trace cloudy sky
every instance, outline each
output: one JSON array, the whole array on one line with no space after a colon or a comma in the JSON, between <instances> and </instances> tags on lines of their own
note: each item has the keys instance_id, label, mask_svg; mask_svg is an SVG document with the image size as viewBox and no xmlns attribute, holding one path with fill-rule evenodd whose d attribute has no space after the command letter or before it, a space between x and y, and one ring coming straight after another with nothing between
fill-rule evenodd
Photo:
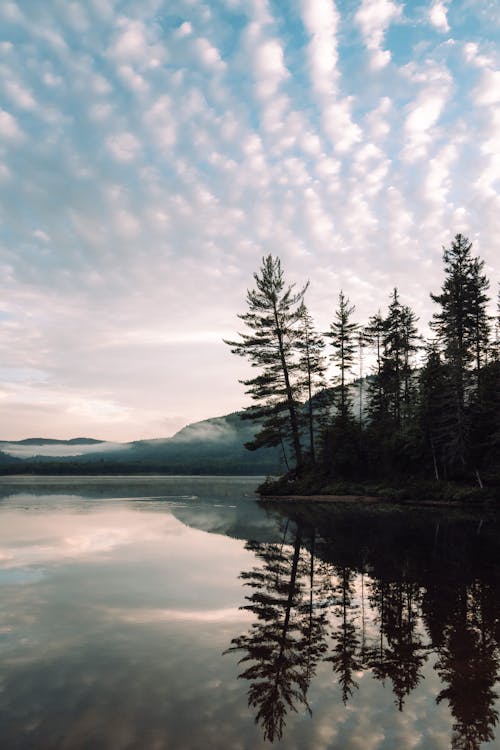
<instances>
[{"instance_id":1,"label":"cloudy sky","mask_svg":"<svg viewBox=\"0 0 500 750\"><path fill-rule=\"evenodd\" d=\"M440 289L442 248L458 230L468 235L483 258L495 293L500 249L500 6L496 0L144 0L4 0L0 5L0 283L0 438L91 436L119 440L169 435L188 422L234 410L246 402L237 378L246 376L245 362L231 355L221 338L234 335L247 289L264 253L279 254L290 282L311 281L307 300L321 330L328 328L340 288L352 299L359 322L375 312L396 284L404 302L414 305L424 327L433 311L428 292Z\"/></svg>"}]
</instances>

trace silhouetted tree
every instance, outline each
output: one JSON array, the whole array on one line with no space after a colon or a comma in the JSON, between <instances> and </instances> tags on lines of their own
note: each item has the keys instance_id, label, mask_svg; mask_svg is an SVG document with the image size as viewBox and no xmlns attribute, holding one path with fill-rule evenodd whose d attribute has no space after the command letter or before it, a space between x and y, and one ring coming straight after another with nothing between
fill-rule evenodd
<instances>
[{"instance_id":1,"label":"silhouetted tree","mask_svg":"<svg viewBox=\"0 0 500 750\"><path fill-rule=\"evenodd\" d=\"M297 341L296 345L299 355L298 362L302 388L307 398L306 415L307 427L312 463L316 462L316 451L315 446L316 434L320 425L324 425L325 413L327 406L327 400L324 393L326 385L325 379L326 363L323 353L325 344L323 338L316 332L312 318L304 303L302 303L299 310L300 320L300 337Z\"/></svg>"},{"instance_id":2,"label":"silhouetted tree","mask_svg":"<svg viewBox=\"0 0 500 750\"><path fill-rule=\"evenodd\" d=\"M325 335L330 341L333 351L331 358L339 373L339 386L336 401L337 410L341 421L345 421L352 416L352 400L349 390L349 378L352 374L352 368L354 363L357 344L357 337L358 325L351 320L355 308L341 290L339 297L339 303L332 323L329 330Z\"/></svg>"},{"instance_id":3,"label":"silhouetted tree","mask_svg":"<svg viewBox=\"0 0 500 750\"><path fill-rule=\"evenodd\" d=\"M294 285L286 286L279 258L268 255L262 261L260 272L254 274L255 288L247 292L248 312L238 315L252 333L240 333L240 341L226 341L232 348L232 352L249 360L252 366L259 369L260 373L255 377L242 381L248 388L247 392L258 405L246 409L246 418L262 421L262 428L253 441L247 444L248 449L255 449L263 445L276 446L284 439L290 441L297 471L302 469L303 455L300 437L299 395L298 364L294 356L300 336L301 307L307 284L298 291L294 291Z\"/></svg>"},{"instance_id":4,"label":"silhouetted tree","mask_svg":"<svg viewBox=\"0 0 500 750\"><path fill-rule=\"evenodd\" d=\"M441 307L434 315L432 323L442 350L443 358L449 369L453 398L450 415L450 421L446 444L447 461L450 468L463 474L467 465L469 444L469 421L466 407L479 383L483 360L483 353L487 350L488 334L488 317L486 311L488 281L482 273L483 263L477 258L473 258L471 253L472 245L464 235L457 234L449 248L443 254L445 277L440 294L431 294L431 299ZM470 376L475 370L475 384Z\"/></svg>"}]
</instances>

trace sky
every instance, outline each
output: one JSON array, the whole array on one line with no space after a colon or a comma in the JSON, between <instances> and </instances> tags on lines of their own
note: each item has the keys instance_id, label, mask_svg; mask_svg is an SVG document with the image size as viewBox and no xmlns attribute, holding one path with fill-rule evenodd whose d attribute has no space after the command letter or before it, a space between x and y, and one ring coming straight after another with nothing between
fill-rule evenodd
<instances>
[{"instance_id":1,"label":"sky","mask_svg":"<svg viewBox=\"0 0 500 750\"><path fill-rule=\"evenodd\" d=\"M424 332L435 306L428 296L442 284L442 250L458 231L467 235L483 260L494 297L500 276L500 4L495 0L175 0L43 0L2 0L0 16L0 439L86 436L118 441L168 436L189 422L234 411L249 403L239 380L249 375L245 361L232 355L221 339L235 336L253 275L268 252L280 257L289 283L311 281L306 300L320 331L329 329L341 288L356 306L355 319L361 323L386 305L393 286L398 286L402 302L415 308Z\"/></svg>"}]
</instances>

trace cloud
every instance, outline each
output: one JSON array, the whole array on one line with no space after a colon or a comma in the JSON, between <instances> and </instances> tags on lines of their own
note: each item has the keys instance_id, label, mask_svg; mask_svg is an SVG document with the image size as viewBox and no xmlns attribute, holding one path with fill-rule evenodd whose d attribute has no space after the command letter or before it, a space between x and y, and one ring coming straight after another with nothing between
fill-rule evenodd
<instances>
[{"instance_id":1,"label":"cloud","mask_svg":"<svg viewBox=\"0 0 500 750\"><path fill-rule=\"evenodd\" d=\"M308 47L308 54L309 72L312 85L320 96L328 95L334 92L336 88L338 75L337 65L338 59L338 48L337 35L340 19L340 15L333 0L302 0L301 7L302 16L305 27L310 36Z\"/></svg>"},{"instance_id":2,"label":"cloud","mask_svg":"<svg viewBox=\"0 0 500 750\"><path fill-rule=\"evenodd\" d=\"M390 24L402 17L403 6L396 3L391 0L362 0L361 4L355 15L355 21L360 28L370 55L370 63L373 69L377 70L385 67L391 61L391 52L383 49L385 33Z\"/></svg>"},{"instance_id":3,"label":"cloud","mask_svg":"<svg viewBox=\"0 0 500 750\"><path fill-rule=\"evenodd\" d=\"M353 121L351 112L352 106L352 98L348 97L327 105L324 109L323 116L323 127L333 146L338 152L345 152L350 150L353 145L361 140L362 136L362 129Z\"/></svg>"},{"instance_id":4,"label":"cloud","mask_svg":"<svg viewBox=\"0 0 500 750\"><path fill-rule=\"evenodd\" d=\"M429 9L429 20L432 26L442 33L448 33L450 29L447 17L447 2L443 2L442 0L434 0Z\"/></svg>"},{"instance_id":5,"label":"cloud","mask_svg":"<svg viewBox=\"0 0 500 750\"><path fill-rule=\"evenodd\" d=\"M148 45L146 27L142 21L122 17L117 20L117 26L118 30L113 44L110 50L111 56L118 60L144 62L148 57Z\"/></svg>"},{"instance_id":6,"label":"cloud","mask_svg":"<svg viewBox=\"0 0 500 750\"><path fill-rule=\"evenodd\" d=\"M475 103L479 106L488 106L500 102L500 70L484 70L479 83L473 93Z\"/></svg>"},{"instance_id":7,"label":"cloud","mask_svg":"<svg viewBox=\"0 0 500 750\"><path fill-rule=\"evenodd\" d=\"M13 115L4 110L0 109L0 138L11 141L18 141L22 139L23 135L22 131Z\"/></svg>"},{"instance_id":8,"label":"cloud","mask_svg":"<svg viewBox=\"0 0 500 750\"><path fill-rule=\"evenodd\" d=\"M275 94L279 86L288 76L288 72L284 63L284 59L283 50L280 43L277 39L266 39L257 43L255 48L253 61L256 80L256 86L257 94L264 98L269 98Z\"/></svg>"},{"instance_id":9,"label":"cloud","mask_svg":"<svg viewBox=\"0 0 500 750\"><path fill-rule=\"evenodd\" d=\"M108 137L107 144L109 150L115 159L121 162L127 162L135 160L138 155L141 148L141 144L133 134L128 132L118 134Z\"/></svg>"},{"instance_id":10,"label":"cloud","mask_svg":"<svg viewBox=\"0 0 500 750\"><path fill-rule=\"evenodd\" d=\"M225 63L222 61L219 50L215 47L205 38L201 37L195 40L194 45L197 54L203 66L210 69L221 71L225 69Z\"/></svg>"},{"instance_id":11,"label":"cloud","mask_svg":"<svg viewBox=\"0 0 500 750\"><path fill-rule=\"evenodd\" d=\"M20 84L20 83L14 80L8 80L5 84L5 89L7 94L18 108L30 110L36 108L36 103L31 92Z\"/></svg>"},{"instance_id":12,"label":"cloud","mask_svg":"<svg viewBox=\"0 0 500 750\"><path fill-rule=\"evenodd\" d=\"M494 24L486 22L485 3L453 5L453 45L446 44L429 23L430 0L418 8L393 2L360 2L354 10L332 0L298 1L286 14L280 4L259 0L180 5L177 15L168 14L166 0L92 2L85 4L34 4L29 16L11 3L1 7L4 34L2 74L4 102L0 115L0 261L3 281L0 330L1 391L4 437L23 438L36 431L62 438L82 434L116 440L165 435L170 420L192 422L243 406L246 363L233 357L219 338L233 335L253 274L268 251L280 256L291 282L311 281L307 299L321 329L327 329L339 287L356 303L360 322L372 314L395 283L426 322L433 311L422 289L431 289L440 270L440 252L458 225L485 258L495 286L498 248L498 59Z\"/></svg>"},{"instance_id":13,"label":"cloud","mask_svg":"<svg viewBox=\"0 0 500 750\"><path fill-rule=\"evenodd\" d=\"M425 156L434 138L434 129L444 111L447 102L451 94L452 80L450 73L445 67L431 66L424 70L416 70L408 69L409 78L421 85L420 91L411 103L406 108L406 118L404 122L404 129L406 141L402 157L411 162L421 158Z\"/></svg>"}]
</instances>

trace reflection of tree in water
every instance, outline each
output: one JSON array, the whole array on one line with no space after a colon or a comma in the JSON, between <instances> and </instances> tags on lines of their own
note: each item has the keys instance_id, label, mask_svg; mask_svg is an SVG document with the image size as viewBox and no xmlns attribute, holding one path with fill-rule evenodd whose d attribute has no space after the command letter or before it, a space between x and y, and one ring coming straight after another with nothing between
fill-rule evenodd
<instances>
[{"instance_id":1,"label":"reflection of tree in water","mask_svg":"<svg viewBox=\"0 0 500 750\"><path fill-rule=\"evenodd\" d=\"M241 575L247 585L253 589L253 593L246 598L249 603L244 608L253 612L257 619L248 633L233 639L229 651L244 651L239 663L251 663L239 676L250 681L248 696L249 705L257 710L255 720L262 725L265 739L281 739L287 713L301 705L309 710L306 696L310 681L315 673L316 664L323 651L323 615L316 617L312 608L313 596L310 590L308 598L304 578L304 562L301 558L301 528L296 533L293 548L271 544L248 543L247 548L254 552L263 565ZM314 579L314 559L309 565L309 583L311 589Z\"/></svg>"},{"instance_id":2,"label":"reflection of tree in water","mask_svg":"<svg viewBox=\"0 0 500 750\"><path fill-rule=\"evenodd\" d=\"M419 600L419 590L415 584L406 582L388 583L373 581L371 603L378 610L379 636L378 645L372 649L368 663L374 676L383 682L388 678L391 682L399 711L403 709L405 699L418 685L422 677L421 669L427 657L423 643L416 630L418 620L417 607Z\"/></svg>"},{"instance_id":3,"label":"reflection of tree in water","mask_svg":"<svg viewBox=\"0 0 500 750\"><path fill-rule=\"evenodd\" d=\"M331 662L336 673L341 687L343 704L346 704L354 689L359 688L354 679L354 673L361 668L361 662L358 656L360 641L353 618L355 608L353 601L354 572L345 567L333 568L331 580L331 584L334 605L333 610L337 618L337 626L332 632L333 647L331 655L327 657L326 661Z\"/></svg>"},{"instance_id":4,"label":"reflection of tree in water","mask_svg":"<svg viewBox=\"0 0 500 750\"><path fill-rule=\"evenodd\" d=\"M391 685L397 708L404 711L405 701L423 678L423 667L430 653L438 654L435 669L443 684L436 702L448 701L453 719L452 750L479 750L481 743L493 740L498 717L494 706L497 696L494 690L499 668L498 647L500 624L500 578L496 556L497 527L491 528L489 545L477 537L475 526L462 523L439 526L422 519L410 529L406 517L360 516L355 524L350 518L324 516L309 508L303 519L295 508L292 544L250 543L246 546L254 552L260 564L241 576L251 591L245 606L257 618L248 632L233 639L230 650L243 653L240 663L246 666L240 677L249 681L248 700L267 740L281 740L289 711L309 710L307 694L321 661L330 662L337 677L345 705L358 687L357 676L369 669L374 678Z\"/></svg>"},{"instance_id":5,"label":"reflection of tree in water","mask_svg":"<svg viewBox=\"0 0 500 750\"><path fill-rule=\"evenodd\" d=\"M497 679L498 667L497 647L490 630L486 626L481 608L481 586L477 585L468 590L464 587L459 593L459 611L453 623L445 627L443 640L436 665L436 669L445 686L438 695L437 702L447 700L454 719L452 739L452 750L478 750L483 742L494 740L494 729L498 720L498 713L493 706L498 695L492 690Z\"/></svg>"}]
</instances>

